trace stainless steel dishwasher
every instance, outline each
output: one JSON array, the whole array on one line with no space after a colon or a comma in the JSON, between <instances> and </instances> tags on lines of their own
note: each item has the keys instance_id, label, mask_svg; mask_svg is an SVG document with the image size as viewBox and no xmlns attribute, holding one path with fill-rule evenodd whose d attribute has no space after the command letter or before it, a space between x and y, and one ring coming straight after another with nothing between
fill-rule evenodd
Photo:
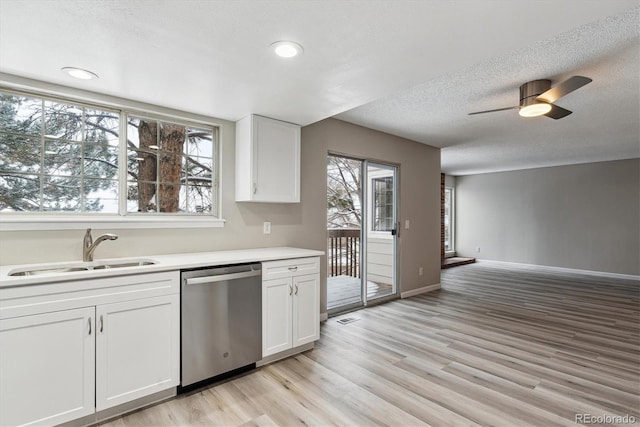
<instances>
[{"instance_id":1,"label":"stainless steel dishwasher","mask_svg":"<svg viewBox=\"0 0 640 427\"><path fill-rule=\"evenodd\" d=\"M261 264L257 263L191 270L183 270L181 276L181 386L184 387L236 369L253 364L262 358L262 317Z\"/></svg>"}]
</instances>

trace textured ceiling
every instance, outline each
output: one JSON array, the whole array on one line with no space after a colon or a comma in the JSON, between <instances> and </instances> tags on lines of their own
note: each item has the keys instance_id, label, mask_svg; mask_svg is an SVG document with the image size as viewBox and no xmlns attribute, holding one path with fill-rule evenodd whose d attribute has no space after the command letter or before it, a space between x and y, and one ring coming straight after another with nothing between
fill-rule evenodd
<instances>
[{"instance_id":1,"label":"textured ceiling","mask_svg":"<svg viewBox=\"0 0 640 427\"><path fill-rule=\"evenodd\" d=\"M464 70L435 79L338 115L337 118L442 148L441 155L443 172L457 175L640 157L640 51L639 38L640 26L639 9L635 8L619 15L603 19L529 45L508 54L490 58ZM470 116L466 113L519 105L519 85L532 80L549 78L554 85L573 75L592 77L593 82L557 101L558 105L574 113L560 120L554 120L546 117L522 118L513 110Z\"/></svg>"},{"instance_id":2,"label":"textured ceiling","mask_svg":"<svg viewBox=\"0 0 640 427\"><path fill-rule=\"evenodd\" d=\"M307 0L109 0L0 0L0 73L0 79L10 83L20 76L231 120L256 113L305 125L333 116L442 148L442 162L444 171L458 174L635 157L639 157L638 90L638 0L480 0ZM529 80L548 77L555 82L576 74L592 77L595 82L557 102L575 113L557 122L546 118L520 119L515 111L468 117L467 112L518 104L518 85ZM270 42L291 38L306 47L303 56L292 60L276 59L268 49ZM97 72L99 81L79 82L59 72L62 66L76 66Z\"/></svg>"}]
</instances>

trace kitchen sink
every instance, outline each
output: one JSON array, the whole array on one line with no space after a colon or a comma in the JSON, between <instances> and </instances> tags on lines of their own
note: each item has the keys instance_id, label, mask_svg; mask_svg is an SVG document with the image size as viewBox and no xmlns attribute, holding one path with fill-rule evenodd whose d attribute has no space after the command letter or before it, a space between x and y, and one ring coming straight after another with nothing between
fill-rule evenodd
<instances>
[{"instance_id":1,"label":"kitchen sink","mask_svg":"<svg viewBox=\"0 0 640 427\"><path fill-rule=\"evenodd\" d=\"M155 265L155 261L145 259L143 260L130 260L97 262L85 263L74 263L58 265L40 266L29 268L16 269L8 273L9 276L27 276L49 274L70 273L75 272L95 270L102 270L129 267L135 267Z\"/></svg>"},{"instance_id":2,"label":"kitchen sink","mask_svg":"<svg viewBox=\"0 0 640 427\"><path fill-rule=\"evenodd\" d=\"M96 270L107 269L127 267L134 267L141 266L154 265L155 263L154 261L146 260L142 260L140 261L132 261L112 262L101 264L94 265L91 269Z\"/></svg>"}]
</instances>

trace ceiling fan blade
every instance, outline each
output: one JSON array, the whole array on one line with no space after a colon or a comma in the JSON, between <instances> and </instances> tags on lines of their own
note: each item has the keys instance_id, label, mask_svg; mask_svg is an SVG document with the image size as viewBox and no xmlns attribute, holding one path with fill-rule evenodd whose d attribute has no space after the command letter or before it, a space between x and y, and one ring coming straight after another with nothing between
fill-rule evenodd
<instances>
[{"instance_id":1,"label":"ceiling fan blade","mask_svg":"<svg viewBox=\"0 0 640 427\"><path fill-rule=\"evenodd\" d=\"M468 115L474 115L488 113L502 111L514 109L518 109L521 107L517 106L512 106L514 107L509 107L497 109L483 111L468 113Z\"/></svg>"},{"instance_id":2,"label":"ceiling fan blade","mask_svg":"<svg viewBox=\"0 0 640 427\"><path fill-rule=\"evenodd\" d=\"M539 95L536 99L544 102L551 103L568 94L591 82L593 80L589 78L581 76L573 76Z\"/></svg>"},{"instance_id":3,"label":"ceiling fan blade","mask_svg":"<svg viewBox=\"0 0 640 427\"><path fill-rule=\"evenodd\" d=\"M551 104L552 108L549 112L544 115L546 116L555 119L560 119L569 115L573 113L572 112L568 110L553 104Z\"/></svg>"}]
</instances>

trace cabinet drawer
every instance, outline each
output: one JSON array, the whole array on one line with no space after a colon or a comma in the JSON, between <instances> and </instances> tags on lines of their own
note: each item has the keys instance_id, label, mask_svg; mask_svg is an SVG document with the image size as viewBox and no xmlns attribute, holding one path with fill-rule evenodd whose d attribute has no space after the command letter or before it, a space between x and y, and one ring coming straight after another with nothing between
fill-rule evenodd
<instances>
[{"instance_id":1,"label":"cabinet drawer","mask_svg":"<svg viewBox=\"0 0 640 427\"><path fill-rule=\"evenodd\" d=\"M304 258L284 260L264 262L262 264L262 274L263 280L275 279L279 278L310 274L319 273L320 269L320 261L319 257L312 257L308 258Z\"/></svg>"}]
</instances>

